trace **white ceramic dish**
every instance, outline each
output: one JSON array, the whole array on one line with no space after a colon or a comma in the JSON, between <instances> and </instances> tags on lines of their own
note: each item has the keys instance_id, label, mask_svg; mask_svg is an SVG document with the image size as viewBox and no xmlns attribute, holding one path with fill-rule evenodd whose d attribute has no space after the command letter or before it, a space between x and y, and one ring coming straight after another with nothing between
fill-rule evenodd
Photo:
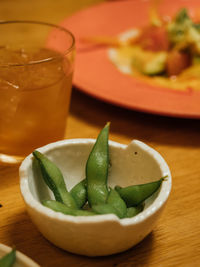
<instances>
[{"instance_id":1,"label":"white ceramic dish","mask_svg":"<svg viewBox=\"0 0 200 267\"><path fill-rule=\"evenodd\" d=\"M145 144L134 139L128 146L111 141L109 143L111 166L108 179L108 183L111 187L116 185L125 186L136 184L144 183L156 180L167 174L168 176L167 180L163 182L161 188L151 197L146 201L144 211L132 218L119 219L113 214L84 217L76 217L56 212L42 205L41 200L53 198L52 194L38 174L33 170L32 163L33 156L29 155L22 163L19 170L20 176L20 184L21 192L27 208L28 213L39 230L46 238L57 246L73 253L91 256L100 256L113 254L127 250L142 240L151 232L165 205L171 189L171 176L169 168L167 164L160 154ZM62 170L67 187L69 190L79 181L85 177L85 165L89 154L95 141L94 139L71 139L52 143L38 149L52 160Z\"/></svg>"},{"instance_id":2,"label":"white ceramic dish","mask_svg":"<svg viewBox=\"0 0 200 267\"><path fill-rule=\"evenodd\" d=\"M15 267L40 267L39 265L25 255L18 251L16 253L16 261L14 265L12 266ZM3 244L0 244L0 258L7 254L8 253L12 250L12 248Z\"/></svg>"}]
</instances>

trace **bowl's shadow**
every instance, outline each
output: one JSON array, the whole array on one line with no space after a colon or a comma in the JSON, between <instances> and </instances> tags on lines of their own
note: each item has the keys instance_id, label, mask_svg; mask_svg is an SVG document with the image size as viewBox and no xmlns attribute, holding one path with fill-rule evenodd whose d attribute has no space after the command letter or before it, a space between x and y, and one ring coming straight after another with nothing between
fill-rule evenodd
<instances>
[{"instance_id":1,"label":"bowl's shadow","mask_svg":"<svg viewBox=\"0 0 200 267\"><path fill-rule=\"evenodd\" d=\"M72 98L70 112L72 116L76 117L80 120L86 121L101 128L104 126L107 121L111 121L111 132L113 133L117 132L118 134L123 135L131 139L137 139L145 141L149 141L164 144L191 146L200 146L199 131L200 133L200 125L199 120L168 117L144 113L126 109L109 104L103 102L74 89L72 94Z\"/></svg>"},{"instance_id":2,"label":"bowl's shadow","mask_svg":"<svg viewBox=\"0 0 200 267\"><path fill-rule=\"evenodd\" d=\"M34 225L26 212L23 212L16 215L13 219L13 224L11 225L7 234L9 244L15 245L16 249L20 251L32 259L39 264L44 267L52 267L56 266L59 267L66 266L70 263L70 266L90 267L115 266L119 267L122 266L132 266L136 267L143 266L147 266L149 258L150 258L154 240L154 232L150 233L145 239L138 244L132 248L124 252L117 254L109 256L97 257L90 257L78 255L73 254L56 247L43 237ZM50 256L51 260L48 260Z\"/></svg>"},{"instance_id":3,"label":"bowl's shadow","mask_svg":"<svg viewBox=\"0 0 200 267\"><path fill-rule=\"evenodd\" d=\"M93 259L94 265L95 266L115 266L119 267L126 266L132 266L137 267L142 266L146 266L148 265L148 261L151 255L151 253L153 246L154 238L154 234L152 231L145 239L132 248L124 252L117 254L109 256L103 257L98 257Z\"/></svg>"}]
</instances>

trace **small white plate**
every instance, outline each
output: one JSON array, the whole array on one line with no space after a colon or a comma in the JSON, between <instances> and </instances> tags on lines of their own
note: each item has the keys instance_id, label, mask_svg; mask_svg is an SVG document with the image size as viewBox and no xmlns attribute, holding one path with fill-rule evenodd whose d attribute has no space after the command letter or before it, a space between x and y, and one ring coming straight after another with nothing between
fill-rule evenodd
<instances>
[{"instance_id":1,"label":"small white plate","mask_svg":"<svg viewBox=\"0 0 200 267\"><path fill-rule=\"evenodd\" d=\"M16 253L16 261L14 265L12 266L15 267L40 267L39 265L25 255L18 251ZM0 258L1 258L12 250L12 248L0 243Z\"/></svg>"}]
</instances>

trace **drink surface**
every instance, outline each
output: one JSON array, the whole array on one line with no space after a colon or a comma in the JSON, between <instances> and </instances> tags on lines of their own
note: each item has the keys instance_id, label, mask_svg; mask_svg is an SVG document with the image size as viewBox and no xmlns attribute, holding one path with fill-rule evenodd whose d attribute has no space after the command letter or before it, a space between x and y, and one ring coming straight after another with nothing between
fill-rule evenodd
<instances>
[{"instance_id":1,"label":"drink surface","mask_svg":"<svg viewBox=\"0 0 200 267\"><path fill-rule=\"evenodd\" d=\"M0 51L0 154L20 156L25 156L30 153L36 148L46 144L63 138L65 129L66 119L68 111L71 92L72 72L72 67L67 58L62 56L54 51L46 49L42 49L38 51L24 51L23 49L15 51L9 49L1 46ZM13 66L13 64L18 64L18 66Z\"/></svg>"}]
</instances>

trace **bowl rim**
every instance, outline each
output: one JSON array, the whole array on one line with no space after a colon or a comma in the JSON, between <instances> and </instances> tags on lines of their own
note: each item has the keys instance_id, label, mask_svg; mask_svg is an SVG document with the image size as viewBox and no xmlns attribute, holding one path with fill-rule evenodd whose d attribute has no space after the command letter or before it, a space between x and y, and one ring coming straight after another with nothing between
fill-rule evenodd
<instances>
[{"instance_id":1,"label":"bowl rim","mask_svg":"<svg viewBox=\"0 0 200 267\"><path fill-rule=\"evenodd\" d=\"M43 214L46 218L50 218L56 220L67 222L80 223L98 223L108 221L112 221L117 223L123 226L134 225L138 224L147 219L152 215L158 211L167 201L171 190L172 182L171 173L169 168L166 162L159 152L154 149L141 141L134 139L127 145L123 144L113 141L109 140L109 146L118 147L118 148L127 149L129 145L133 144L137 145L148 153L156 160L160 167L163 176L168 175L167 179L162 183L161 188L156 198L151 205L137 215L131 218L127 218L119 219L116 215L112 214L99 215L89 216L78 216L66 215L59 212L56 212L46 207L34 198L29 188L28 179L28 170L32 161L33 156L30 154L23 160L19 168L20 186L21 194L27 206L29 206L36 211ZM36 149L42 153L45 153L58 148L61 147L74 144L94 144L97 139L85 138L76 138L72 139L67 139L51 143Z\"/></svg>"},{"instance_id":2,"label":"bowl rim","mask_svg":"<svg viewBox=\"0 0 200 267\"><path fill-rule=\"evenodd\" d=\"M40 265L39 265L26 255L21 252L17 250L16 251L16 260L20 262L19 263L25 264L25 266L34 267L40 267ZM1 256L4 256L7 252L8 254L12 249L12 248L4 244L0 243L0 251L4 253L6 253L3 255Z\"/></svg>"}]
</instances>

